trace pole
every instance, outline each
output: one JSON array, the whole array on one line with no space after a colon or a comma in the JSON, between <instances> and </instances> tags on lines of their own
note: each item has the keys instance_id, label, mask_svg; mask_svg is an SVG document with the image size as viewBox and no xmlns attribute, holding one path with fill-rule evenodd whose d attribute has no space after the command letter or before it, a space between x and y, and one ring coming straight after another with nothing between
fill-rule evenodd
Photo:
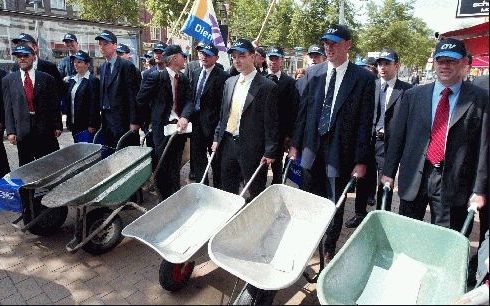
<instances>
[{"instance_id":1,"label":"pole","mask_svg":"<svg viewBox=\"0 0 490 306\"><path fill-rule=\"evenodd\" d=\"M267 22L272 12L273 7L276 2L276 0L272 0L271 4L270 5L266 16L263 21L261 28L255 40L258 41L259 41L260 37L261 36Z\"/></svg>"},{"instance_id":2,"label":"pole","mask_svg":"<svg viewBox=\"0 0 490 306\"><path fill-rule=\"evenodd\" d=\"M345 0L340 0L339 15L339 23L340 25L344 25L346 24L345 19Z\"/></svg>"},{"instance_id":3,"label":"pole","mask_svg":"<svg viewBox=\"0 0 490 306\"><path fill-rule=\"evenodd\" d=\"M182 10L180 15L178 19L175 23L173 28L171 30L170 34L167 38L167 44L168 44L170 40L173 36L175 31L179 24L183 16L186 11L191 0L188 0L185 5L184 9Z\"/></svg>"}]
</instances>

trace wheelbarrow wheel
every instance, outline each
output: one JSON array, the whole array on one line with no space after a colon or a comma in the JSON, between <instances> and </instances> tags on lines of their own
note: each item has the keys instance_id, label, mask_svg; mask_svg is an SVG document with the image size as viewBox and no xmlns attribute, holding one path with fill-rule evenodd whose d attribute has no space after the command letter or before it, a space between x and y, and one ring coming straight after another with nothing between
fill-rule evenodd
<instances>
[{"instance_id":1,"label":"wheelbarrow wheel","mask_svg":"<svg viewBox=\"0 0 490 306\"><path fill-rule=\"evenodd\" d=\"M55 234L64 223L67 217L68 211L68 207L62 206L63 207L51 208L47 214L40 218L40 220L30 228L27 230L31 233L38 236L49 236ZM28 204L24 207L22 216L24 225L26 225L43 212L48 209L46 206L40 204L40 198L35 200L33 207L34 209L34 213L33 215L30 208Z\"/></svg>"},{"instance_id":2,"label":"wheelbarrow wheel","mask_svg":"<svg viewBox=\"0 0 490 306\"><path fill-rule=\"evenodd\" d=\"M107 252L111 250L115 247L122 241L123 237L121 233L122 232L123 224L121 217L117 214L104 228L103 230L96 235L82 247L83 250L94 255L99 255ZM96 230L109 216L113 212L109 209L105 208L98 208L91 211L87 214L86 220L87 236Z\"/></svg>"},{"instance_id":3,"label":"wheelbarrow wheel","mask_svg":"<svg viewBox=\"0 0 490 306\"><path fill-rule=\"evenodd\" d=\"M193 271L196 262L193 261L180 264L174 264L163 260L160 266L159 275L159 280L162 287L166 290L172 292L176 292L185 287Z\"/></svg>"},{"instance_id":4,"label":"wheelbarrow wheel","mask_svg":"<svg viewBox=\"0 0 490 306\"><path fill-rule=\"evenodd\" d=\"M275 295L277 291L273 290L265 290L259 289L249 284L246 284L232 305L272 305Z\"/></svg>"}]
</instances>

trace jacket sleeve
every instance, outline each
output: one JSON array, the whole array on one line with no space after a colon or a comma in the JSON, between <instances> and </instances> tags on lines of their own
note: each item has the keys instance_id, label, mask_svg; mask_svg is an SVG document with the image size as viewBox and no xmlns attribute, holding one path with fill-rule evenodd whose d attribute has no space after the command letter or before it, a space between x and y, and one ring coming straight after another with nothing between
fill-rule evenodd
<instances>
[{"instance_id":1,"label":"jacket sleeve","mask_svg":"<svg viewBox=\"0 0 490 306\"><path fill-rule=\"evenodd\" d=\"M7 135L13 134L17 134L15 126L15 119L13 113L12 100L10 94L10 92L9 79L6 77L2 79L2 86L3 98L5 114L5 126Z\"/></svg>"},{"instance_id":2,"label":"jacket sleeve","mask_svg":"<svg viewBox=\"0 0 490 306\"><path fill-rule=\"evenodd\" d=\"M477 194L483 194L487 196L487 203L489 194L488 185L488 179L489 167L488 163L489 153L489 134L490 124L488 120L489 104L489 98L487 93L483 101L486 101L484 108L482 122L482 127L480 139L480 144L477 169L476 176L473 188L473 192Z\"/></svg>"},{"instance_id":3,"label":"jacket sleeve","mask_svg":"<svg viewBox=\"0 0 490 306\"><path fill-rule=\"evenodd\" d=\"M224 97L228 96L227 95L228 88L229 86L228 85L229 77L225 82L222 94L222 97L221 101L222 101L220 109L220 118L216 127L214 135L214 142L220 142L221 140L220 135L222 122L224 119L223 120L224 112Z\"/></svg>"},{"instance_id":4,"label":"jacket sleeve","mask_svg":"<svg viewBox=\"0 0 490 306\"><path fill-rule=\"evenodd\" d=\"M181 88L180 93L181 91L180 101L182 104L182 110L181 117L183 117L189 120L189 122L194 111L193 96L193 92L190 83L189 78L188 78L184 75L183 74L181 78L182 80L181 85L180 83Z\"/></svg>"},{"instance_id":5,"label":"jacket sleeve","mask_svg":"<svg viewBox=\"0 0 490 306\"><path fill-rule=\"evenodd\" d=\"M90 106L89 111L89 127L99 129L101 120L100 107L100 80L94 77L89 78L90 85L89 88L89 97L90 101L89 102Z\"/></svg>"},{"instance_id":6,"label":"jacket sleeve","mask_svg":"<svg viewBox=\"0 0 490 306\"><path fill-rule=\"evenodd\" d=\"M364 86L360 103L360 109L359 126L357 138L355 161L356 164L367 164L369 157L369 148L371 140L372 127L374 112L375 96L374 98L375 86L375 82L374 78L369 77L364 84Z\"/></svg>"},{"instance_id":7,"label":"jacket sleeve","mask_svg":"<svg viewBox=\"0 0 490 306\"><path fill-rule=\"evenodd\" d=\"M146 112L150 111L150 103L155 96L157 95L158 91L160 76L161 73L158 71L152 71L154 72L147 73L143 79L141 86L137 94L136 99L136 106L138 115L141 120L145 120L142 118L146 118L145 113Z\"/></svg>"},{"instance_id":8,"label":"jacket sleeve","mask_svg":"<svg viewBox=\"0 0 490 306\"><path fill-rule=\"evenodd\" d=\"M264 112L264 118L265 140L265 149L264 156L268 158L276 158L279 147L279 125L277 104L278 102L278 87L274 84L270 84L272 85L268 85L263 89L267 91L265 97L266 108Z\"/></svg>"},{"instance_id":9,"label":"jacket sleeve","mask_svg":"<svg viewBox=\"0 0 490 306\"><path fill-rule=\"evenodd\" d=\"M136 99L139 88L139 84L137 84L136 76L137 72L136 67L132 63L128 62L124 64L126 73L125 75L127 82L127 91L129 104L130 120L130 124L141 125L142 119L138 112L136 103Z\"/></svg>"},{"instance_id":10,"label":"jacket sleeve","mask_svg":"<svg viewBox=\"0 0 490 306\"><path fill-rule=\"evenodd\" d=\"M304 132L306 124L307 109L308 101L308 95L299 95L298 102L298 106L297 110L296 119L294 123L294 127L292 133L292 146L301 151L303 142ZM303 93L308 92L309 88L308 83L304 83L307 84L303 90Z\"/></svg>"},{"instance_id":11,"label":"jacket sleeve","mask_svg":"<svg viewBox=\"0 0 490 306\"><path fill-rule=\"evenodd\" d=\"M49 113L51 117L52 126L53 130L58 130L62 131L63 129L62 119L61 112L58 101L49 100ZM47 93L46 97L51 97L55 95L56 89L56 80L52 77L49 75L45 75L45 84Z\"/></svg>"}]
</instances>

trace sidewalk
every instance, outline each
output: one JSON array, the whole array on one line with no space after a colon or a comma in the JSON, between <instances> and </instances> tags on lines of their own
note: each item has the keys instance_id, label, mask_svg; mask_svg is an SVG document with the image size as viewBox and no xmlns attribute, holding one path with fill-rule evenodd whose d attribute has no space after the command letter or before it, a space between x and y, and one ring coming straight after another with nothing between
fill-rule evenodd
<instances>
[{"instance_id":1,"label":"sidewalk","mask_svg":"<svg viewBox=\"0 0 490 306\"><path fill-rule=\"evenodd\" d=\"M24 234L11 226L10 222L14 220L16 215L8 212L0 212L0 304L227 304L237 279L232 275L217 267L204 255L198 260L192 277L187 287L177 293L166 292L159 285L158 274L161 258L154 251L132 239L125 238L122 243L109 253L99 256L93 256L83 251L71 255L65 251L65 245L72 237L74 210L70 210L68 219L58 234L50 237L38 237L28 233ZM303 277L292 286L277 293L274 304L318 304L314 284L308 284ZM10 163L11 169L17 168L17 148L4 141ZM344 220L351 218L354 213L354 194L349 194L346 206ZM478 241L479 224L477 219L471 235L471 252L475 254ZM135 211L123 211L122 216L126 225L140 215ZM65 131L59 139L62 148L72 143L71 134ZM354 230L343 228L338 247L342 246ZM157 203L154 196L145 194L145 207L152 207ZM318 270L318 259L315 254L307 270ZM181 175L182 181L187 177L189 169L187 164L183 167ZM393 210L398 211L398 196L394 195ZM234 296L242 288L243 282L239 281Z\"/></svg>"}]
</instances>

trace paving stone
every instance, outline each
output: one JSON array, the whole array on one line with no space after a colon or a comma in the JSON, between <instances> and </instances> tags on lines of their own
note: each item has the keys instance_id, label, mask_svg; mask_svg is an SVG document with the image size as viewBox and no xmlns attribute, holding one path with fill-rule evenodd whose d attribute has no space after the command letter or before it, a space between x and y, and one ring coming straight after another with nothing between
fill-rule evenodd
<instances>
[{"instance_id":1,"label":"paving stone","mask_svg":"<svg viewBox=\"0 0 490 306\"><path fill-rule=\"evenodd\" d=\"M16 285L18 291L22 296L25 300L31 299L32 298L42 293L43 292L39 285L37 283L33 278L29 278L17 284Z\"/></svg>"},{"instance_id":2,"label":"paving stone","mask_svg":"<svg viewBox=\"0 0 490 306\"><path fill-rule=\"evenodd\" d=\"M71 296L67 296L69 297L66 297L54 303L54 305L74 305L75 303L75 302Z\"/></svg>"},{"instance_id":3,"label":"paving stone","mask_svg":"<svg viewBox=\"0 0 490 306\"><path fill-rule=\"evenodd\" d=\"M1 300L17 293L18 293L16 288L14 285L13 281L8 277L7 277L0 280L0 300Z\"/></svg>"},{"instance_id":4,"label":"paving stone","mask_svg":"<svg viewBox=\"0 0 490 306\"><path fill-rule=\"evenodd\" d=\"M8 277L7 271L3 270L0 269L0 280L4 279L4 278Z\"/></svg>"},{"instance_id":5,"label":"paving stone","mask_svg":"<svg viewBox=\"0 0 490 306\"><path fill-rule=\"evenodd\" d=\"M96 296L94 296L82 302L81 305L105 305L103 300L100 298Z\"/></svg>"},{"instance_id":6,"label":"paving stone","mask_svg":"<svg viewBox=\"0 0 490 306\"><path fill-rule=\"evenodd\" d=\"M0 300L0 304L7 305L21 305L26 304L26 302L24 298L18 293L15 293L15 294L8 297L4 299Z\"/></svg>"},{"instance_id":7,"label":"paving stone","mask_svg":"<svg viewBox=\"0 0 490 306\"><path fill-rule=\"evenodd\" d=\"M108 294L101 297L99 298L105 303L103 304L116 305L129 305L129 303L124 299L123 299L118 291L112 291L112 292Z\"/></svg>"},{"instance_id":8,"label":"paving stone","mask_svg":"<svg viewBox=\"0 0 490 306\"><path fill-rule=\"evenodd\" d=\"M27 300L26 303L29 305L49 305L53 303L45 293L43 293L41 294L36 296L32 298Z\"/></svg>"},{"instance_id":9,"label":"paving stone","mask_svg":"<svg viewBox=\"0 0 490 306\"><path fill-rule=\"evenodd\" d=\"M71 296L71 292L66 288L54 282L50 282L41 287L41 288L44 292L49 298L51 300L55 303L61 300Z\"/></svg>"}]
</instances>

